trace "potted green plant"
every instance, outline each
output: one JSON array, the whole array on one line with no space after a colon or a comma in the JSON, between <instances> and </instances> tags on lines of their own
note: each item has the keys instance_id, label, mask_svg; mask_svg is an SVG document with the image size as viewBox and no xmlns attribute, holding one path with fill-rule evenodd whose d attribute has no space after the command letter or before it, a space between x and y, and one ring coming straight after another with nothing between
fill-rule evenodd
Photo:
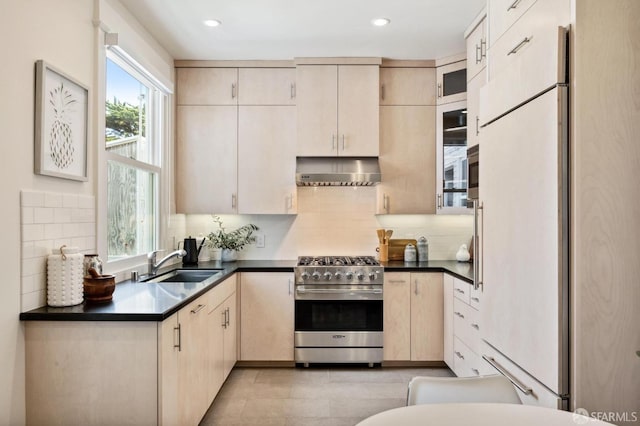
<instances>
[{"instance_id":1,"label":"potted green plant","mask_svg":"<svg viewBox=\"0 0 640 426\"><path fill-rule=\"evenodd\" d=\"M218 248L222 250L221 255L222 262L231 261L237 260L237 252L241 250L247 245L255 242L256 238L252 233L260 228L253 224L246 224L232 231L227 231L223 225L221 217L214 215L213 219L219 230L211 232L208 236L208 240L207 245L212 248Z\"/></svg>"}]
</instances>

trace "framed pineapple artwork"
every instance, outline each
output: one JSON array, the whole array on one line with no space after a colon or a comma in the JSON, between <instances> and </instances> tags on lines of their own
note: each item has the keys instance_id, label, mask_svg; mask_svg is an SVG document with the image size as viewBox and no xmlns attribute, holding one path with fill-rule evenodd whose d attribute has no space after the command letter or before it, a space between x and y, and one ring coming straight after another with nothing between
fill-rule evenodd
<instances>
[{"instance_id":1,"label":"framed pineapple artwork","mask_svg":"<svg viewBox=\"0 0 640 426\"><path fill-rule=\"evenodd\" d=\"M34 170L37 174L81 181L87 181L87 148L88 126L88 88L41 60L37 60L36 65L35 120L35 143Z\"/></svg>"}]
</instances>

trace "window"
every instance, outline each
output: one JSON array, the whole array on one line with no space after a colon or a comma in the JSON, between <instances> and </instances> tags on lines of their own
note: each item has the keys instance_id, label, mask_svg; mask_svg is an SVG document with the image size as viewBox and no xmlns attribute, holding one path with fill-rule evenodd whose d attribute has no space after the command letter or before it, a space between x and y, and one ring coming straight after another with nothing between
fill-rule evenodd
<instances>
[{"instance_id":1,"label":"window","mask_svg":"<svg viewBox=\"0 0 640 426\"><path fill-rule=\"evenodd\" d=\"M107 249L108 261L118 260L147 253L157 247L159 227L159 185L161 170L161 155L164 136L163 132L166 114L167 94L157 86L145 71L124 56L109 49L106 60L105 138L107 186Z\"/></svg>"}]
</instances>

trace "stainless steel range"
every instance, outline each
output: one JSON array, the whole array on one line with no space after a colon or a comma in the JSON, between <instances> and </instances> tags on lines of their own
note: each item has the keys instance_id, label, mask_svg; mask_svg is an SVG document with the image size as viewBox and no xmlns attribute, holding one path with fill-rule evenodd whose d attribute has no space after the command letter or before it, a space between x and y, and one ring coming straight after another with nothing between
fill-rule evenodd
<instances>
[{"instance_id":1,"label":"stainless steel range","mask_svg":"<svg viewBox=\"0 0 640 426\"><path fill-rule=\"evenodd\" d=\"M327 256L325 257L299 257L295 273L295 362L307 366L311 363L366 363L370 366L382 362L383 336L383 268L376 259L370 256L353 257L345 256Z\"/></svg>"}]
</instances>

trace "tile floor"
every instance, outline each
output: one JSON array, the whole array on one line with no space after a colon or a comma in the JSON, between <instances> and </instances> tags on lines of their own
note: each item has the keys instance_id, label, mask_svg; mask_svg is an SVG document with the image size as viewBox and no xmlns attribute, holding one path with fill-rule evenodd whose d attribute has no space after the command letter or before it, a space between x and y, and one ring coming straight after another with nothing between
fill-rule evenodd
<instances>
[{"instance_id":1,"label":"tile floor","mask_svg":"<svg viewBox=\"0 0 640 426\"><path fill-rule=\"evenodd\" d=\"M273 426L353 426L363 419L379 412L405 405L408 380L417 375L454 376L450 369L444 368L312 368L235 368L232 372L202 421L201 426L219 425L230 426L247 426L252 425Z\"/></svg>"}]
</instances>

